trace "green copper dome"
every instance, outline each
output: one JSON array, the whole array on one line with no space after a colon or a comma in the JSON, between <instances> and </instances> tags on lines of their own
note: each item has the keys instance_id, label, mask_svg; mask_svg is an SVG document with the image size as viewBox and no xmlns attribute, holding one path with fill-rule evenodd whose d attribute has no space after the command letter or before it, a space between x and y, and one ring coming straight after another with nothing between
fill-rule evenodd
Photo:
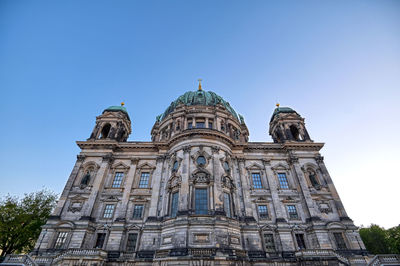
<instances>
[{"instance_id":1,"label":"green copper dome","mask_svg":"<svg viewBox=\"0 0 400 266\"><path fill-rule=\"evenodd\" d=\"M164 113L156 117L157 121L161 121L165 118L171 113L173 112L178 105L183 104L187 106L199 105L206 106L215 106L218 104L222 104L236 119L244 124L243 117L237 114L234 109L230 106L229 102L225 101L222 97L211 91L198 90L196 91L189 91L177 98L175 101L171 102L170 106L166 109Z\"/></svg>"},{"instance_id":2,"label":"green copper dome","mask_svg":"<svg viewBox=\"0 0 400 266\"><path fill-rule=\"evenodd\" d=\"M109 107L103 111L103 113L107 111L113 112L117 112L118 111L122 112L126 114L129 120L129 116L127 111L125 107L123 106L111 106Z\"/></svg>"},{"instance_id":3,"label":"green copper dome","mask_svg":"<svg viewBox=\"0 0 400 266\"><path fill-rule=\"evenodd\" d=\"M276 107L274 111L270 121L272 121L275 116L280 113L297 113L296 111L289 107Z\"/></svg>"}]
</instances>

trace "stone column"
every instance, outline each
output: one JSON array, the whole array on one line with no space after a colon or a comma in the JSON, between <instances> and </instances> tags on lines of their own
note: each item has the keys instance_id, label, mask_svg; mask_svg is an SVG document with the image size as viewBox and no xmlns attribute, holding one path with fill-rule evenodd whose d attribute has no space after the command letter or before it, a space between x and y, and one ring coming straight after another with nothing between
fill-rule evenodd
<instances>
[{"instance_id":1,"label":"stone column","mask_svg":"<svg viewBox=\"0 0 400 266\"><path fill-rule=\"evenodd\" d=\"M243 191L240 174L239 166L237 162L237 160L232 160L232 165L233 165L232 169L234 169L232 173L232 176L234 181L236 185L238 198L237 201L238 202L237 209L237 216L244 216L245 214L245 209L243 195Z\"/></svg>"},{"instance_id":2,"label":"stone column","mask_svg":"<svg viewBox=\"0 0 400 266\"><path fill-rule=\"evenodd\" d=\"M152 217L157 217L157 209L160 187L163 164L165 159L165 156L158 156L157 159L156 168L153 174L151 188L152 186L152 193L149 211L149 218Z\"/></svg>"},{"instance_id":3,"label":"stone column","mask_svg":"<svg viewBox=\"0 0 400 266\"><path fill-rule=\"evenodd\" d=\"M213 173L214 184L213 189L214 195L213 202L214 200L215 211L220 212L224 211L223 205L223 201L221 201L221 194L222 190L221 181L221 174L219 164L220 166L219 157L219 152L220 148L218 146L214 146L211 148L212 152Z\"/></svg>"},{"instance_id":4,"label":"stone column","mask_svg":"<svg viewBox=\"0 0 400 266\"><path fill-rule=\"evenodd\" d=\"M111 154L107 154L109 155L103 156L103 160L95 178L92 189L91 188L91 193L83 208L83 214L82 216L90 217L92 213L93 207L95 203L97 197L103 184L105 179L105 175L109 167L113 160L113 158Z\"/></svg>"},{"instance_id":5,"label":"stone column","mask_svg":"<svg viewBox=\"0 0 400 266\"><path fill-rule=\"evenodd\" d=\"M157 206L157 216L163 216L163 202L165 202L168 195L166 188L166 184L168 183L169 174L171 171L169 162L170 158L168 154L165 158L162 168L159 188L159 194Z\"/></svg>"},{"instance_id":6,"label":"stone column","mask_svg":"<svg viewBox=\"0 0 400 266\"><path fill-rule=\"evenodd\" d=\"M59 200L58 201L57 206L54 210L52 215L56 216L60 216L61 214L69 193L72 188L72 187L79 172L79 170L86 156L82 155L77 155L77 160L73 169L70 175L62 193Z\"/></svg>"},{"instance_id":7,"label":"stone column","mask_svg":"<svg viewBox=\"0 0 400 266\"><path fill-rule=\"evenodd\" d=\"M245 211L245 216L249 216L253 217L253 212L251 204L250 191L250 185L245 175L245 159L241 158L238 158L238 166L240 178L242 186L243 199L244 203Z\"/></svg>"},{"instance_id":8,"label":"stone column","mask_svg":"<svg viewBox=\"0 0 400 266\"><path fill-rule=\"evenodd\" d=\"M350 220L346 212L339 196L335 187L328 171L323 161L323 157L322 156L318 154L315 158L316 161L328 186L328 187L335 202L336 208L341 219L348 220Z\"/></svg>"},{"instance_id":9,"label":"stone column","mask_svg":"<svg viewBox=\"0 0 400 266\"><path fill-rule=\"evenodd\" d=\"M181 187L179 197L179 209L178 209L180 213L187 213L187 212L190 207L188 206L189 188L190 163L190 153L191 147L186 145L183 149L184 153L182 164L182 176Z\"/></svg>"}]
</instances>

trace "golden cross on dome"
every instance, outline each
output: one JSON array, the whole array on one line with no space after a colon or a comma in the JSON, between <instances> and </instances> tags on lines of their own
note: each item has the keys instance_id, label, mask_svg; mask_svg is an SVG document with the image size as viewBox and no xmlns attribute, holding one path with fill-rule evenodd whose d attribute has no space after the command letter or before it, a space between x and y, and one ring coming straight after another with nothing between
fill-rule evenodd
<instances>
[{"instance_id":1,"label":"golden cross on dome","mask_svg":"<svg viewBox=\"0 0 400 266\"><path fill-rule=\"evenodd\" d=\"M202 79L200 79L202 78L198 79L199 85L198 86L198 90L201 91L202 89L201 83Z\"/></svg>"}]
</instances>

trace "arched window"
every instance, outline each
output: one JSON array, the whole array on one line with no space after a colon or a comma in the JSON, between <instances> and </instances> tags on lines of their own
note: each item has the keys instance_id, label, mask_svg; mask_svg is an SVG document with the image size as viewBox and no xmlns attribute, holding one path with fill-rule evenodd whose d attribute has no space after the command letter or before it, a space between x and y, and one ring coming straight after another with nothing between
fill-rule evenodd
<instances>
[{"instance_id":1,"label":"arched window","mask_svg":"<svg viewBox=\"0 0 400 266\"><path fill-rule=\"evenodd\" d=\"M298 141L298 140L302 140L300 133L299 135L299 131L298 129L295 125L291 125L290 128L291 133L294 139Z\"/></svg>"},{"instance_id":2,"label":"arched window","mask_svg":"<svg viewBox=\"0 0 400 266\"><path fill-rule=\"evenodd\" d=\"M106 139L110 131L111 127L112 126L108 123L104 125L101 131L101 134L99 138L102 139Z\"/></svg>"},{"instance_id":3,"label":"arched window","mask_svg":"<svg viewBox=\"0 0 400 266\"><path fill-rule=\"evenodd\" d=\"M174 218L177 216L179 200L179 191L178 191L171 193L171 198L170 203L171 201L170 210L170 215L173 219Z\"/></svg>"},{"instance_id":4,"label":"arched window","mask_svg":"<svg viewBox=\"0 0 400 266\"><path fill-rule=\"evenodd\" d=\"M200 215L208 215L210 208L210 199L209 201L211 190L212 182L210 173L203 170L196 172L192 174L190 181L191 189L190 188L192 194L191 197L191 205L193 210L195 214Z\"/></svg>"},{"instance_id":5,"label":"arched window","mask_svg":"<svg viewBox=\"0 0 400 266\"><path fill-rule=\"evenodd\" d=\"M226 193L225 191L224 196L224 209L226 216L231 218L232 216L232 206L231 197L230 193Z\"/></svg>"},{"instance_id":6,"label":"arched window","mask_svg":"<svg viewBox=\"0 0 400 266\"><path fill-rule=\"evenodd\" d=\"M208 189L206 188L195 188L195 204L194 208L195 210L195 214L208 214Z\"/></svg>"}]
</instances>

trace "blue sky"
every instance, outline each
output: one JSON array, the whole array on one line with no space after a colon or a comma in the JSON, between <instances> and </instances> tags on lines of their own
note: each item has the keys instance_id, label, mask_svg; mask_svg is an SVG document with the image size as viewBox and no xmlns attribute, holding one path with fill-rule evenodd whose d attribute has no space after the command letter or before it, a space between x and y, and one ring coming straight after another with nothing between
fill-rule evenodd
<instances>
[{"instance_id":1,"label":"blue sky","mask_svg":"<svg viewBox=\"0 0 400 266\"><path fill-rule=\"evenodd\" d=\"M125 102L133 123L133 132L129 140L150 140L150 131L157 115L163 112L170 102L186 91L196 89L198 78L203 78L203 88L220 94L244 117L250 132L250 141L271 141L268 131L268 123L276 102L293 108L306 118L306 125L313 140L327 143L321 152L349 215L357 225L375 223L388 227L399 224L398 199L400 176L397 167L400 161L399 149L400 115L400 1L155 1L29 1L1 0L0 5L0 113L3 121L0 133L0 196L7 194L20 195L46 187L58 193L62 191L79 151L74 141L88 138L93 128L96 116L109 106Z\"/></svg>"}]
</instances>

